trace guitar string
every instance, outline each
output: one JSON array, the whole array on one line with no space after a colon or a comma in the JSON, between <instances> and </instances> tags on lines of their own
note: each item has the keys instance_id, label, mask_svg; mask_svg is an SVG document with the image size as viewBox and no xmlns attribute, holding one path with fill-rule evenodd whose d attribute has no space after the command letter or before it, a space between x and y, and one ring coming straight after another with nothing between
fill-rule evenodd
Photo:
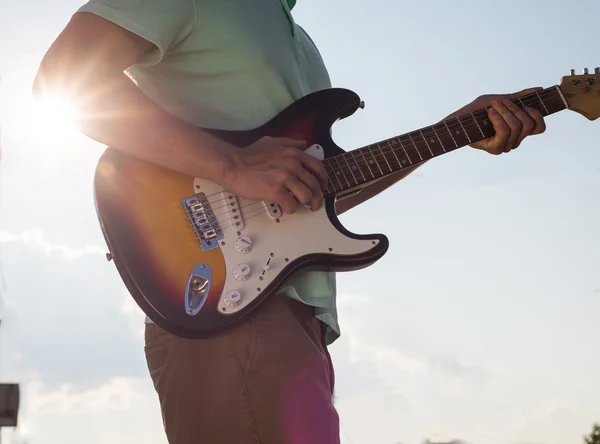
<instances>
[{"instance_id":1,"label":"guitar string","mask_svg":"<svg viewBox=\"0 0 600 444\"><path fill-rule=\"evenodd\" d=\"M402 168L409 167L416 164L415 163L402 165L398 160L386 158L391 153L395 153L398 149L388 142L387 145L382 147L378 145L376 148L370 148L371 150L369 157L374 157L378 164L373 166L373 170L379 170L384 177L385 174L380 164L382 157L391 168L392 164L395 167L399 166ZM332 169L327 163L326 168L329 176L328 183L331 182L331 187L335 193L335 186L332 180L335 178L342 187L340 179L344 179L350 187L352 185L348 176L350 174L356 183L355 185L359 185L354 173L360 174L366 182L365 172L368 176L368 172L361 170L359 171L348 166L348 167L340 165L337 171L342 173L343 177L331 177ZM382 176L376 176L366 160L357 160L353 154L353 166L363 167L366 165L371 173L371 179L377 179ZM218 207L212 207L217 203L221 201L230 200L230 197L225 197L220 199L212 200L208 199L214 213L219 209L229 206L229 201ZM247 201L247 204L237 204L240 209L251 205L263 203L259 201L237 197L240 200ZM412 147L403 147L404 150L413 153L419 150L414 142ZM476 123L475 124L467 125L466 127L480 126ZM219 193L214 193L206 197L211 197ZM215 216L224 214L229 211L225 211ZM427 144L426 140L419 143ZM480 110L479 113L483 113L484 110ZM344 154L352 153L351 151ZM343 163L347 163L346 159ZM331 188L328 185L327 189ZM416 163L422 163L420 161Z\"/></svg>"},{"instance_id":2,"label":"guitar string","mask_svg":"<svg viewBox=\"0 0 600 444\"><path fill-rule=\"evenodd\" d=\"M385 157L391 153L395 154L397 151L387 140L351 151L334 156L327 159L329 163L324 164L328 174L328 183L331 182L331 185L335 192L334 178L342 186L337 175L330 175L334 170L339 171L345 176L343 177L349 184L348 174L352 174L354 170L349 166L344 166L342 163L348 163L346 158L341 164L338 157L350 154L353 158L353 165L357 165L361 167L366 165L369 169L368 162L361 160L356 160L354 152L366 148L370 150L370 157L377 156L379 157L378 165L373 166L379 168L380 172L385 175L381 169L379 162L382 158L389 164L390 160ZM410 162L410 157L408 153L421 155L422 148L418 148L417 143L428 145L426 140L414 142L413 140L407 141L409 145L405 147L402 143L401 138L407 135L394 137L400 142L401 150L405 151ZM556 90L552 87L539 93L532 93L519 98L522 103L531 99L539 100L537 96L542 95L547 96L551 94L556 94ZM465 116L458 116L457 118L450 118L435 125L445 123L451 120L456 119L456 123L449 122L453 124L459 123L465 130L464 132L468 134L467 129L473 129L480 126L478 122L464 124L459 120ZM473 117L482 117L487 114L489 108L485 108L473 112ZM420 133L424 136L425 134L439 136L434 129L423 128ZM332 159L336 160L338 167L336 168L330 165ZM228 196L220 199L209 201L212 204L228 198ZM392 159L392 163L397 166L402 165ZM383 143L387 143L389 145L385 147L378 146ZM220 192L206 196L207 198L212 197ZM383 150L390 150L386 155ZM372 174L372 179L378 178ZM412 165L404 165L404 167L408 167ZM418 130L412 132L418 132Z\"/></svg>"},{"instance_id":3,"label":"guitar string","mask_svg":"<svg viewBox=\"0 0 600 444\"><path fill-rule=\"evenodd\" d=\"M243 221L253 218L268 212L269 210L266 208L262 208L264 202L243 198L237 198L240 200L250 202L244 205L238 205L238 209L240 210L240 214ZM230 221L217 220L222 231L226 229L234 226L240 222L235 221L227 225L220 226L224 223L226 223ZM249 207L254 205L259 205L262 207L251 210L249 210ZM216 215L213 210L215 217L228 213L228 210ZM220 199L215 200L212 202L217 202L221 200L228 199L228 197ZM228 205L224 205L215 208L219 209L224 207ZM220 193L214 193L208 196L213 196ZM485 110L481 110L476 112L482 113ZM258 211L258 213L250 215L252 213ZM472 124L471 127L478 125L476 124ZM209 201L212 204L213 203Z\"/></svg>"},{"instance_id":4,"label":"guitar string","mask_svg":"<svg viewBox=\"0 0 600 444\"><path fill-rule=\"evenodd\" d=\"M455 125L455 129L461 128L469 140L469 129L477 128L482 132L481 126L476 119L487 116L489 107L473 112L474 123L463 123L461 119L466 116L461 116L444 120L434 125L364 147L327 158L330 165L334 159L338 167L332 167L336 173L333 177L329 174L327 191L331 188L336 193L336 180L342 190L345 188L340 179L345 180L348 186L360 185L353 172L361 175L365 182L370 171L370 180L379 178L393 172L391 166L403 168L418 164L425 160L427 149L431 152L433 158L435 157L427 139L432 139L434 144L438 138L447 134L455 141L449 126ZM541 102L545 106L542 97L548 98L550 94L557 96L556 88L552 87L538 94L534 93L518 98L524 107L533 103L531 99L537 102ZM398 153L402 155L403 151L411 164L400 163ZM376 159L376 164L366 160L365 153L368 149L368 157ZM433 127L444 124L445 128L444 132L440 132ZM423 137L414 138L409 135L417 133ZM420 160L412 162L415 152ZM391 168L388 173L384 173L385 165ZM374 174L373 170L379 170L381 176ZM448 152L440 140L444 153ZM348 158L352 159L352 165L348 163ZM451 151L459 147L451 147ZM552 114L546 109L548 115ZM354 178L354 184L350 183ZM392 158L387 157L392 154Z\"/></svg>"},{"instance_id":5,"label":"guitar string","mask_svg":"<svg viewBox=\"0 0 600 444\"><path fill-rule=\"evenodd\" d=\"M394 159L388 159L387 156L393 153L395 158L397 152L404 151L410 161L411 156L408 154L417 154L421 158L423 146L427 146L427 140L415 141L411 139L408 146L403 145L401 139L407 135L402 135L391 139L398 139L401 145L398 149L392 145L389 140L370 145L363 147L327 158L328 163L325 163L325 168L328 175L328 184L327 189L331 187L335 193L335 180L343 188L340 179L344 179L350 186L350 177L355 179L354 172L360 173L366 180L362 169L365 165L371 173L371 179L376 179L383 176L376 177L373 173L370 164L365 160L357 160L356 157L362 154L352 154L356 151L363 149L369 149L370 152L369 157L374 157L378 164L373 166L373 168L380 171L384 176L381 163L382 158L387 165L404 168L415 165L414 161L410 164L402 164L398 161ZM546 96L557 93L554 88L550 88L538 93L532 93L518 98L524 105L531 99L539 100L537 96ZM451 120L456 119L455 126L458 122L464 130L473 129L480 126L478 122L472 123L463 123L459 120L465 116L459 116L442 121L435 125L441 124ZM229 196L211 200L209 199L224 191L219 191L205 196L211 205L230 199ZM350 154L353 157L353 165L361 168L361 171L354 170L348 165L342 165L348 163L346 157L340 162L340 157ZM412 131L415 132L421 132L422 136L429 135L439 136L433 128ZM473 112L473 117L482 117L487 114L488 107ZM337 168L330 164L334 159L338 165ZM251 201L250 205L256 201L250 199L238 198ZM331 174L337 172L341 173L342 177L338 174ZM380 145L385 143L388 145L383 147ZM416 145L421 144L421 149ZM417 164L422 162L420 159Z\"/></svg>"},{"instance_id":6,"label":"guitar string","mask_svg":"<svg viewBox=\"0 0 600 444\"><path fill-rule=\"evenodd\" d=\"M254 205L260 204L262 205L264 201L260 201L244 198L238 197L237 208L230 209L227 207L236 207L236 202L227 202L221 205L217 206L211 205L211 209L214 215L218 218L218 217L231 212L235 212L236 209L242 210ZM359 186L358 182L355 186ZM366 179L363 184L367 182ZM375 179L378 177L372 177ZM382 175L385 176L385 174Z\"/></svg>"},{"instance_id":7,"label":"guitar string","mask_svg":"<svg viewBox=\"0 0 600 444\"><path fill-rule=\"evenodd\" d=\"M266 210L261 208L259 212L255 214L249 215L248 214L252 213L258 210L259 209L242 212L242 221L244 222L248 220L261 215L268 212L267 208ZM227 229L228 228L235 226L237 222L233 222L227 225L220 226L221 231L223 231ZM261 203L263 202L259 202L257 203ZM280 216L283 217L284 215Z\"/></svg>"}]
</instances>

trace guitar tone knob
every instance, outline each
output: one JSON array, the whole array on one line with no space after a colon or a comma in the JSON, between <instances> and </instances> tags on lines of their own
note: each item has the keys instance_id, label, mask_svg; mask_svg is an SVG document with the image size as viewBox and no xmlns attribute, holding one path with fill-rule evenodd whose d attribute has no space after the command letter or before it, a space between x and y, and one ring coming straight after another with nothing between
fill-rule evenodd
<instances>
[{"instance_id":1,"label":"guitar tone knob","mask_svg":"<svg viewBox=\"0 0 600 444\"><path fill-rule=\"evenodd\" d=\"M239 264L234 268L233 272L234 276L237 280L243 281L248 280L251 274L251 269L249 265L247 264Z\"/></svg>"},{"instance_id":2,"label":"guitar tone knob","mask_svg":"<svg viewBox=\"0 0 600 444\"><path fill-rule=\"evenodd\" d=\"M240 253L245 254L251 251L252 247L252 243L251 239L247 236L242 236L235 240L234 245L235 249Z\"/></svg>"},{"instance_id":3,"label":"guitar tone knob","mask_svg":"<svg viewBox=\"0 0 600 444\"><path fill-rule=\"evenodd\" d=\"M241 304L242 300L241 293L236 290L232 290L227 292L224 296L224 303L228 306L232 308L238 307Z\"/></svg>"}]
</instances>

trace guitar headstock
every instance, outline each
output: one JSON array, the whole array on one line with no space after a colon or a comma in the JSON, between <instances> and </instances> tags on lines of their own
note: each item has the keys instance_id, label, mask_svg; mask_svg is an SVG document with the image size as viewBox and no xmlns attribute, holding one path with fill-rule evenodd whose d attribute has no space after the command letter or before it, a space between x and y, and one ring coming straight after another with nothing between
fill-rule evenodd
<instances>
[{"instance_id":1,"label":"guitar headstock","mask_svg":"<svg viewBox=\"0 0 600 444\"><path fill-rule=\"evenodd\" d=\"M568 104L570 109L581 114L590 120L594 120L600 117L600 68L595 68L594 73L589 73L586 67L581 74L575 74L575 70L571 70L571 75L563 77L561 80L560 88Z\"/></svg>"}]
</instances>

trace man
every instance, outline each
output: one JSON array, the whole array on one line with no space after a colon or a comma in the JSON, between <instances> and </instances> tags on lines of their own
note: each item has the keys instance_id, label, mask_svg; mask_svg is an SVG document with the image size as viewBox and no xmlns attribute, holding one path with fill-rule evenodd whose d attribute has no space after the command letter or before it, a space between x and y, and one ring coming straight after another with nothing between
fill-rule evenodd
<instances>
[{"instance_id":1,"label":"man","mask_svg":"<svg viewBox=\"0 0 600 444\"><path fill-rule=\"evenodd\" d=\"M331 87L329 76L316 46L290 14L296 0L90 0L72 18L43 58L33 89L35 97L43 98L56 93L71 99L78 109L80 129L90 138L166 168L211 180L241 197L277 202L288 215L303 203L316 210L321 205L326 176L322 163L303 153L304 141L284 138L265 138L240 151L196 128L205 127L228 129L249 129L264 123L292 102L313 91ZM334 374L327 348L339 335L333 275L315 272L299 274L282 286L280 295L268 299L253 314L224 332L207 339L187 340L172 336L147 320L145 350L150 374L158 394L167 436L170 444L225 443L339 444L338 416L332 402ZM493 104L490 118L497 135L473 145L496 155L516 148L526 136L545 131L543 117L533 109L520 110L505 100L510 96L482 96L455 113L459 114ZM375 183L357 195L337 202L340 213L371 197L406 175L405 171Z\"/></svg>"}]
</instances>

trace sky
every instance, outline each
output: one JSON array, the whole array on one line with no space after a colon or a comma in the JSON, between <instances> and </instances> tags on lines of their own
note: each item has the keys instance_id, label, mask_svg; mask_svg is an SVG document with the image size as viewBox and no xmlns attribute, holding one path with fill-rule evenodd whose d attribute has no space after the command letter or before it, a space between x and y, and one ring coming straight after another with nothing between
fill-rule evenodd
<instances>
[{"instance_id":1,"label":"sky","mask_svg":"<svg viewBox=\"0 0 600 444\"><path fill-rule=\"evenodd\" d=\"M600 417L600 355L596 354L600 336L600 279L597 268L600 263L600 124L568 110L547 118L547 133L526 140L517 151L497 157L467 147L434 160L389 190L341 217L348 230L360 233L385 232L392 244L386 256L367 270L338 275L339 309L342 336L331 348L337 378L336 396L344 443L417 443L425 439L462 439L474 443L578 443ZM22 383L21 427L3 434L6 443L80 444L130 443L165 444L157 399L148 375L143 353L143 315L127 294L113 265L104 259L106 249L96 219L92 197L92 176L103 147L43 114L30 97L31 82L42 55L81 1L0 2L0 120L3 132L0 202L0 248L6 288L3 294L3 326L0 332L0 381ZM316 41L327 63L334 85L355 90L366 103L366 108L334 126L334 136L339 145L349 150L434 123L482 94L514 92L528 87L557 85L570 69L600 66L600 55L594 35L600 10L598 1L545 2L530 0L481 1L299 0L294 16Z\"/></svg>"}]
</instances>

